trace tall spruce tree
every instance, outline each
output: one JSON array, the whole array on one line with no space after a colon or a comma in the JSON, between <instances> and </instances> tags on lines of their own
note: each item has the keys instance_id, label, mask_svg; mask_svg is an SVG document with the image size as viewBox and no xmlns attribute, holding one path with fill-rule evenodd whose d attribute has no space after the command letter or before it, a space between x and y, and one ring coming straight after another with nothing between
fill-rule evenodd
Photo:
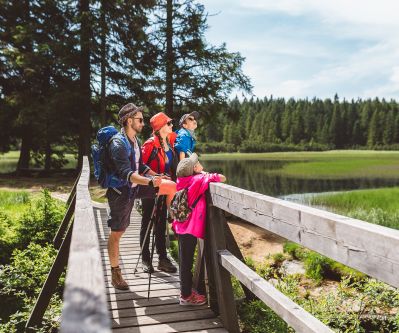
<instances>
[{"instance_id":1,"label":"tall spruce tree","mask_svg":"<svg viewBox=\"0 0 399 333\"><path fill-rule=\"evenodd\" d=\"M153 79L160 92L159 101L166 106L166 112L173 117L178 117L181 107L186 107L190 109L202 107L204 111L210 113L225 103L230 93L237 88L249 93L252 87L247 76L243 74L242 69L244 58L238 53L229 52L224 44L218 46L210 45L205 38L205 32L207 28L207 14L203 5L194 0L159 0L157 10L154 16L153 42L159 47L157 72Z\"/></svg>"}]
</instances>

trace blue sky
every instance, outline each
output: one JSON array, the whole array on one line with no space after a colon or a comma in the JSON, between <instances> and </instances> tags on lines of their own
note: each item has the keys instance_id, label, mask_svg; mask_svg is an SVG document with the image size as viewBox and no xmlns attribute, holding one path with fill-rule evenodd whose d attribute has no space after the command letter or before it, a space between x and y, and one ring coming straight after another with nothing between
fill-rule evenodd
<instances>
[{"instance_id":1,"label":"blue sky","mask_svg":"<svg viewBox=\"0 0 399 333\"><path fill-rule=\"evenodd\" d=\"M209 28L206 35L209 42L216 44L226 43L229 51L239 51L246 59L243 69L250 78L254 87L253 92L258 98L266 96L304 98L308 97L331 98L336 94L345 99L374 97L399 99L399 1L389 0L261 0L201 0L209 14L208 20Z\"/></svg>"}]
</instances>

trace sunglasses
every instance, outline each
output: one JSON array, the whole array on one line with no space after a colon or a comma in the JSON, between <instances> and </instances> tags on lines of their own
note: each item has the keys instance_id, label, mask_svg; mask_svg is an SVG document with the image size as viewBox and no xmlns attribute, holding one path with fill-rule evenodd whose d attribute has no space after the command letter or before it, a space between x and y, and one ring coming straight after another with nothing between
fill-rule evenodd
<instances>
[{"instance_id":1,"label":"sunglasses","mask_svg":"<svg viewBox=\"0 0 399 333\"><path fill-rule=\"evenodd\" d=\"M136 117L138 118L132 118L135 119L139 120L139 123L143 123L144 121L144 119L142 118Z\"/></svg>"},{"instance_id":2,"label":"sunglasses","mask_svg":"<svg viewBox=\"0 0 399 333\"><path fill-rule=\"evenodd\" d=\"M173 124L172 119L170 122L169 120L166 124L169 126L173 126Z\"/></svg>"},{"instance_id":3,"label":"sunglasses","mask_svg":"<svg viewBox=\"0 0 399 333\"><path fill-rule=\"evenodd\" d=\"M194 121L196 119L192 117L188 117L187 119L191 121Z\"/></svg>"}]
</instances>

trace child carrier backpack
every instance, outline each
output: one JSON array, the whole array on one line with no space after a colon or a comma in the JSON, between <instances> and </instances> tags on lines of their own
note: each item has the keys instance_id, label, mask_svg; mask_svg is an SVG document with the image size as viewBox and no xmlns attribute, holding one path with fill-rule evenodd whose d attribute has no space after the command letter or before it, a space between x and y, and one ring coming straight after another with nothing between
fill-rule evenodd
<instances>
[{"instance_id":1,"label":"child carrier backpack","mask_svg":"<svg viewBox=\"0 0 399 333\"><path fill-rule=\"evenodd\" d=\"M172 200L170 207L171 214L173 219L178 222L183 222L187 220L190 214L195 207L201 197L201 195L196 199L191 207L188 204L188 190L189 189L185 188L184 189L177 191L173 199Z\"/></svg>"},{"instance_id":2,"label":"child carrier backpack","mask_svg":"<svg viewBox=\"0 0 399 333\"><path fill-rule=\"evenodd\" d=\"M113 172L113 164L108 151L109 145L113 136L118 133L117 129L112 126L107 126L99 130L97 134L97 139L98 143L93 144L91 148L91 152L93 160L94 168L94 175L100 186L103 188L113 187L111 183L115 175L115 172Z\"/></svg>"}]
</instances>

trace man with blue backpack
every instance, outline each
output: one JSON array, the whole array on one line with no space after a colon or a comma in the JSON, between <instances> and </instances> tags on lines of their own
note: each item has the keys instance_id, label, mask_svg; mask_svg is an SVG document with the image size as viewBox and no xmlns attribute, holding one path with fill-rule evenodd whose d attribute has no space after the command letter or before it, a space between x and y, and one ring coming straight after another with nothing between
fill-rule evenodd
<instances>
[{"instance_id":1,"label":"man with blue backpack","mask_svg":"<svg viewBox=\"0 0 399 333\"><path fill-rule=\"evenodd\" d=\"M130 103L121 108L118 114L118 121L121 126L121 131L119 132L112 126L105 127L99 130L97 137L100 145L93 145L92 153L95 169L95 176L102 187L107 189L106 195L110 209L110 215L108 221L108 225L111 229L108 241L108 253L111 266L112 278L112 285L117 289L125 290L129 289L128 285L122 276L119 264L119 247L120 239L130 223L130 217L134 204L134 199L137 189L137 185L147 185L153 187L159 187L162 181L162 177L158 175L147 166L142 163L141 149L139 139L135 136L141 132L144 125L143 112L143 108Z\"/></svg>"}]
</instances>

